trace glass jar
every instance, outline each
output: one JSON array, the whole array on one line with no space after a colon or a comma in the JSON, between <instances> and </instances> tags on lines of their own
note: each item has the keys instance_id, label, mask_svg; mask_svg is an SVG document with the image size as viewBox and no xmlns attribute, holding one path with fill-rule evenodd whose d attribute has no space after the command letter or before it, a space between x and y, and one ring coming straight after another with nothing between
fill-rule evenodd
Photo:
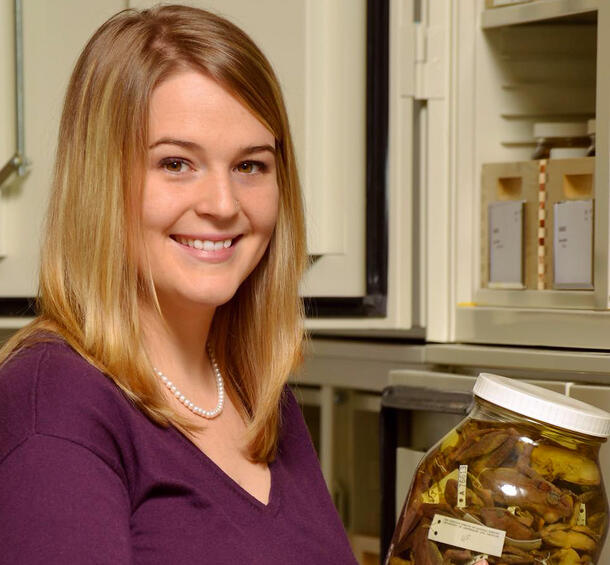
<instances>
[{"instance_id":1,"label":"glass jar","mask_svg":"<svg viewBox=\"0 0 610 565\"><path fill-rule=\"evenodd\" d=\"M491 564L587 565L597 563L608 528L608 506L599 463L599 449L610 434L610 414L564 395L518 381L495 375L480 374L474 386L475 403L469 415L427 453L417 468L385 561L386 565L458 565Z\"/></svg>"},{"instance_id":2,"label":"glass jar","mask_svg":"<svg viewBox=\"0 0 610 565\"><path fill-rule=\"evenodd\" d=\"M552 158L551 153L553 149L571 149L576 152L571 156L586 156L587 150L590 144L590 139L587 134L587 124L584 122L553 122L549 123L535 123L533 129L533 134L537 144L536 148L531 158L535 160ZM581 152L575 151L580 148Z\"/></svg>"}]
</instances>

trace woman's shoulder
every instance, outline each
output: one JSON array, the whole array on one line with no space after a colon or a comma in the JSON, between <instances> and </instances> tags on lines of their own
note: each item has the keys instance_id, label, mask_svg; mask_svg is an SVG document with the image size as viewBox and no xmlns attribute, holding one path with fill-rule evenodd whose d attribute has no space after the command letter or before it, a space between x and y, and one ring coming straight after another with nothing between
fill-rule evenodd
<instances>
[{"instance_id":1,"label":"woman's shoulder","mask_svg":"<svg viewBox=\"0 0 610 565\"><path fill-rule=\"evenodd\" d=\"M81 356L59 337L44 337L19 349L0 367L0 402L8 403L8 407L18 402L22 411L26 408L36 408L36 425L43 424L39 417L49 415L70 415L69 409L79 406L97 406L98 409L114 405L118 399L122 397L121 393L108 377Z\"/></svg>"},{"instance_id":2,"label":"woman's shoulder","mask_svg":"<svg viewBox=\"0 0 610 565\"><path fill-rule=\"evenodd\" d=\"M280 427L280 441L279 446L280 450L284 455L291 454L298 459L304 455L312 455L314 452L308 428L305 421L301 407L293 390L289 385L285 385L281 400Z\"/></svg>"},{"instance_id":3,"label":"woman's shoulder","mask_svg":"<svg viewBox=\"0 0 610 565\"><path fill-rule=\"evenodd\" d=\"M302 420L302 412L293 390L289 384L285 384L282 393L280 404L280 422L283 430L290 429L296 424L300 424Z\"/></svg>"},{"instance_id":4,"label":"woman's shoulder","mask_svg":"<svg viewBox=\"0 0 610 565\"><path fill-rule=\"evenodd\" d=\"M79 444L113 460L116 454L112 453L116 444L116 434L124 433L125 427L120 424L131 406L116 386L100 371L83 358L59 337L45 338L23 347L12 355L0 368L0 461L13 449L33 436L40 435L62 439Z\"/></svg>"}]
</instances>

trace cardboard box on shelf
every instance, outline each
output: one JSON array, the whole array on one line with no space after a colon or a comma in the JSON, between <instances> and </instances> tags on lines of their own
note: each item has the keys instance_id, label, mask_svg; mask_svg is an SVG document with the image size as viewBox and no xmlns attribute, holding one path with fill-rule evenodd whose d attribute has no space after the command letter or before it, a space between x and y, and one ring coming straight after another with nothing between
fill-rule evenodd
<instances>
[{"instance_id":1,"label":"cardboard box on shelf","mask_svg":"<svg viewBox=\"0 0 610 565\"><path fill-rule=\"evenodd\" d=\"M545 247L546 279L546 288L554 289L593 289L593 237L594 215L594 175L595 157L568 159L549 159L547 164L546 183L546 202L547 206Z\"/></svg>"},{"instance_id":2,"label":"cardboard box on shelf","mask_svg":"<svg viewBox=\"0 0 610 565\"><path fill-rule=\"evenodd\" d=\"M539 161L512 162L483 164L482 171L481 218L481 282L483 288L521 288L535 290L538 286L538 266L539 166ZM520 266L520 280L515 279L516 273ZM490 233L490 224L492 229L498 233ZM494 264L501 268L496 269Z\"/></svg>"}]
</instances>

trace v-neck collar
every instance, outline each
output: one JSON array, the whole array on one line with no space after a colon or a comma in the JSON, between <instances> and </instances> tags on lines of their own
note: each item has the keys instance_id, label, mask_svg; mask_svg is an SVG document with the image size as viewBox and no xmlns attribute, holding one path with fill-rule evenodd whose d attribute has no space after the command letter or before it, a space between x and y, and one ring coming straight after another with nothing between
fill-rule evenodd
<instances>
[{"instance_id":1,"label":"v-neck collar","mask_svg":"<svg viewBox=\"0 0 610 565\"><path fill-rule=\"evenodd\" d=\"M279 510L281 494L281 491L277 475L280 470L278 466L279 462L277 458L272 462L268 464L270 475L270 484L268 501L266 505L244 488L231 477L215 462L202 450L180 431L174 427L170 427L171 432L176 435L179 439L194 455L201 462L209 468L232 490L243 499L262 512L274 514Z\"/></svg>"}]
</instances>

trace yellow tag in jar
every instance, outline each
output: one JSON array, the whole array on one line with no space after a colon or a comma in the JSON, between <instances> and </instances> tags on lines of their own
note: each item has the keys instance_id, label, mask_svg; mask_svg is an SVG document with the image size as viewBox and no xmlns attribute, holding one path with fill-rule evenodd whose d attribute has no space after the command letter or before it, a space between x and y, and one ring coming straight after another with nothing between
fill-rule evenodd
<instances>
[{"instance_id":1,"label":"yellow tag in jar","mask_svg":"<svg viewBox=\"0 0 610 565\"><path fill-rule=\"evenodd\" d=\"M425 503L432 504L439 504L441 500L444 495L445 487L448 480L453 479L458 480L458 469L454 469L451 473L448 474L444 477L438 482L433 484L428 490L421 494L421 501Z\"/></svg>"}]
</instances>

